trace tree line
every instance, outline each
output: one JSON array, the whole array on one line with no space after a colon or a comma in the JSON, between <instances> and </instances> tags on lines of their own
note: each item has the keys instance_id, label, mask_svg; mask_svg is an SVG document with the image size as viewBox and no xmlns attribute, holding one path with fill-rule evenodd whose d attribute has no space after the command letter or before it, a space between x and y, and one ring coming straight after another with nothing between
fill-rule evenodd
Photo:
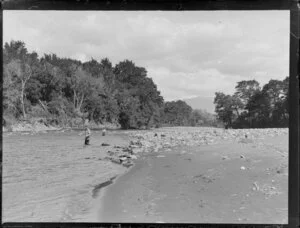
<instances>
[{"instance_id":1,"label":"tree line","mask_svg":"<svg viewBox=\"0 0 300 228\"><path fill-rule=\"evenodd\" d=\"M124 129L158 127L162 125L179 126L217 125L217 121L214 115L201 110L194 110L183 101L165 102L152 79L147 76L147 70L143 67L136 66L132 61L126 60L119 62L114 67L108 58L103 58L100 62L94 59L84 62L69 58L61 58L54 54L45 54L40 58L36 52L29 53L23 41L13 41L5 44L3 50L3 110L4 124L7 125L16 121L40 118L47 124L63 126L74 126L84 123L86 119L97 124L106 123L117 123Z\"/></svg>"},{"instance_id":2,"label":"tree line","mask_svg":"<svg viewBox=\"0 0 300 228\"><path fill-rule=\"evenodd\" d=\"M289 77L287 77L283 80L271 80L266 84L261 87L256 80L239 81L235 88L235 93L231 95L216 91L214 101L215 107L215 111L219 120L223 122L226 128L256 128L279 127L288 127L289 118L288 105Z\"/></svg>"},{"instance_id":3,"label":"tree line","mask_svg":"<svg viewBox=\"0 0 300 228\"><path fill-rule=\"evenodd\" d=\"M61 58L54 54L46 54L42 57L38 56L36 52L29 53L23 41L12 41L5 44L3 50L3 120L6 125L21 120L26 120L34 118L40 118L47 124L63 126L78 126L87 120L96 124L109 123L118 124L124 129L135 129L164 126L210 126L232 128L288 127L288 90L289 78L287 77L283 80L271 80L261 87L256 80L241 81L236 84L234 95L216 92L214 101L216 116L202 110L194 110L185 102L181 100L165 102L152 79L147 76L147 70L143 67L136 66L131 60L124 60L113 66L108 57L98 61L94 59L84 62L69 58Z\"/></svg>"}]
</instances>

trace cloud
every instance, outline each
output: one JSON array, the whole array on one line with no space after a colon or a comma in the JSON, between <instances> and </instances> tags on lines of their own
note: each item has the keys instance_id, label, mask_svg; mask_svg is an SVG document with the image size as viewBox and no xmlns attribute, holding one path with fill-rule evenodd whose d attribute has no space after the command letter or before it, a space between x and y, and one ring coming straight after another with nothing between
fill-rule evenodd
<instances>
[{"instance_id":1,"label":"cloud","mask_svg":"<svg viewBox=\"0 0 300 228\"><path fill-rule=\"evenodd\" d=\"M272 78L277 79L282 79L288 75L289 41L289 11L195 11L191 12L127 11L112 12L88 11L4 11L3 30L3 40L8 43L11 39L24 41L29 51L37 51L41 56L45 53L55 53L59 56L75 58L84 61L94 58L98 60L107 57L115 64L125 59L132 60L136 65L145 67L166 100L197 96L213 96L216 91L232 92L237 81L256 78L260 83L265 83Z\"/></svg>"}]
</instances>

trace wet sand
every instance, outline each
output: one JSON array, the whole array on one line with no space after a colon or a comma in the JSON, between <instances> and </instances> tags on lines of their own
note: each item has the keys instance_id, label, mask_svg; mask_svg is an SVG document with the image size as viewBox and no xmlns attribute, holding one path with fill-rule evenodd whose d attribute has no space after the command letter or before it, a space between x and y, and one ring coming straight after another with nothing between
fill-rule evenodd
<instances>
[{"instance_id":1,"label":"wet sand","mask_svg":"<svg viewBox=\"0 0 300 228\"><path fill-rule=\"evenodd\" d=\"M288 169L287 165L288 159L288 134L257 138L255 141L227 141L214 145L188 146L178 147L171 149L162 149L157 152L146 153L128 173L117 179L115 183L105 188L99 201L98 218L100 222L160 222L179 223L183 222L192 223L277 223L282 224L287 223L288 191Z\"/></svg>"}]
</instances>

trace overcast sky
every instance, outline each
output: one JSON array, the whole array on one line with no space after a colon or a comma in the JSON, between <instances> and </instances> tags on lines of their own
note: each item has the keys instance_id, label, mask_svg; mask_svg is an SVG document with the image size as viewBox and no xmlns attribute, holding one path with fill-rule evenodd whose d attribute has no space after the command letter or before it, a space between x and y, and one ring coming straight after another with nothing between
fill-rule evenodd
<instances>
[{"instance_id":1,"label":"overcast sky","mask_svg":"<svg viewBox=\"0 0 300 228\"><path fill-rule=\"evenodd\" d=\"M254 78L263 84L271 79L282 79L289 75L289 11L187 11L183 12L139 11L104 11L4 11L3 26L3 38L5 43L13 40L20 40L24 41L29 51L35 51L41 56L45 53L54 53L61 57L68 57L85 61L89 61L92 57L97 60L107 57L115 64L125 59L131 60L138 66L145 67L166 100L180 99L197 96L212 97L216 91L233 93L236 82L243 80L249 80Z\"/></svg>"}]
</instances>

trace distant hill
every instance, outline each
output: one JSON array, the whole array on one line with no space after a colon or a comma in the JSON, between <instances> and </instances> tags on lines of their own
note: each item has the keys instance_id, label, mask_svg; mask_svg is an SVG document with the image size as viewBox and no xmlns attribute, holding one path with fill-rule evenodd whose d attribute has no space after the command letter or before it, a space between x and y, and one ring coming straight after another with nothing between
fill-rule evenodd
<instances>
[{"instance_id":1,"label":"distant hill","mask_svg":"<svg viewBox=\"0 0 300 228\"><path fill-rule=\"evenodd\" d=\"M214 114L215 106L213 103L214 99L214 97L199 97L201 96L193 98L187 99L183 99L184 101L194 109L200 109L205 110L210 113Z\"/></svg>"}]
</instances>

